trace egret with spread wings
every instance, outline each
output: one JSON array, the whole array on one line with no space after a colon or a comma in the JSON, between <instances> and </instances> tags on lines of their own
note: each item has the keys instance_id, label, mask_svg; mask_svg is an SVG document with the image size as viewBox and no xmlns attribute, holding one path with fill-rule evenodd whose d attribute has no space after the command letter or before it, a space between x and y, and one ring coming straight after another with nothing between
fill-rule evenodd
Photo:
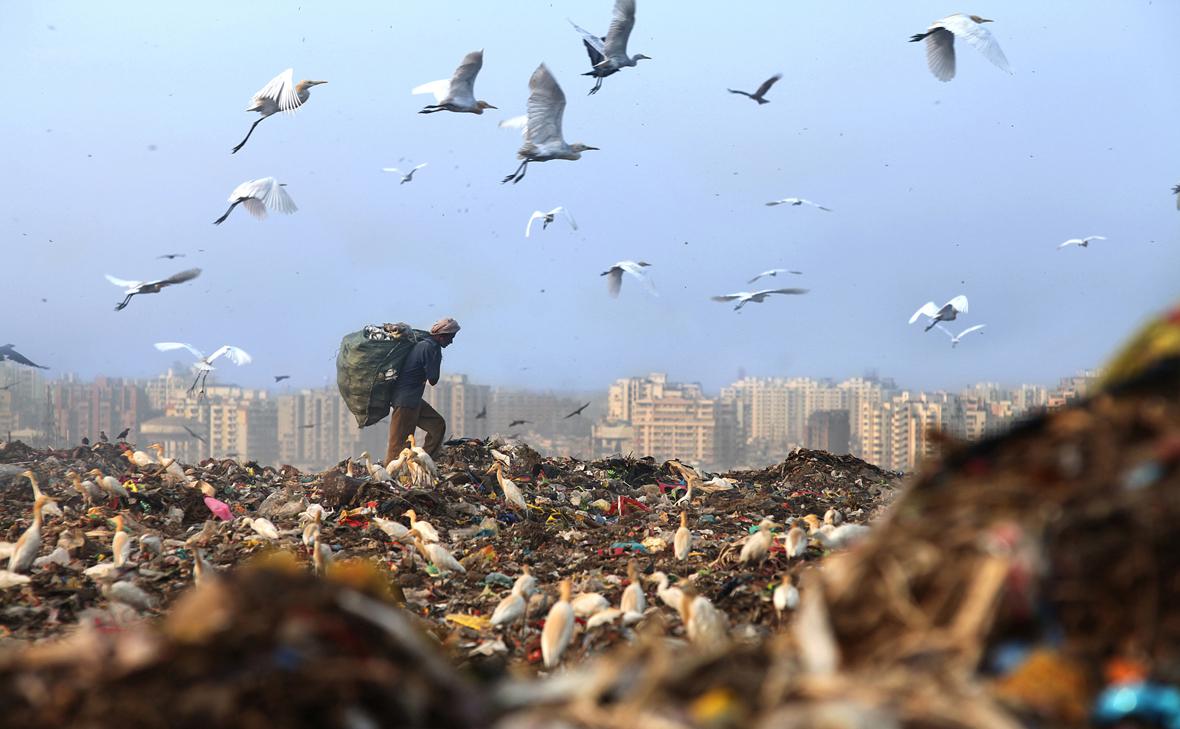
<instances>
[{"instance_id":1,"label":"egret with spread wings","mask_svg":"<svg viewBox=\"0 0 1180 729\"><path fill-rule=\"evenodd\" d=\"M202 271L198 268L193 268L178 273L165 279L145 282L139 281L123 280L105 273L105 278L114 285L124 288L125 298L115 308L116 312L125 308L133 296L141 294L153 294L158 293L165 287L186 282L196 278Z\"/></svg>"}]
</instances>

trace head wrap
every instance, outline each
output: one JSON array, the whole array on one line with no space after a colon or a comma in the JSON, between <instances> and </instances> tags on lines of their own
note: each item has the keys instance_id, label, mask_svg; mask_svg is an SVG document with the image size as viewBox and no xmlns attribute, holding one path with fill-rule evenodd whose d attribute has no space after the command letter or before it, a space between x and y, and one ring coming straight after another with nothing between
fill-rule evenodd
<instances>
[{"instance_id":1,"label":"head wrap","mask_svg":"<svg viewBox=\"0 0 1180 729\"><path fill-rule=\"evenodd\" d=\"M435 322L430 329L430 334L435 335L455 334L460 330L460 326L456 320L450 317L446 317Z\"/></svg>"}]
</instances>

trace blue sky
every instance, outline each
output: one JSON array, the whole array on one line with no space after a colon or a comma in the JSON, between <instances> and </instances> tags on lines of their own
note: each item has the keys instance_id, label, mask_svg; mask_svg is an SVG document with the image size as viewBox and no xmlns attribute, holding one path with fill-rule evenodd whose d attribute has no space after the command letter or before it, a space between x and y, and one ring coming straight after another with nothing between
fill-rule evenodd
<instances>
[{"instance_id":1,"label":"blue sky","mask_svg":"<svg viewBox=\"0 0 1180 729\"><path fill-rule=\"evenodd\" d=\"M151 375L175 359L151 348L152 341L183 340L207 351L229 342L254 354L254 364L223 375L256 386L283 372L303 387L334 381L334 348L343 334L369 322L405 319L421 326L451 314L464 325L443 366L486 383L585 390L654 369L716 389L738 373L844 377L873 367L914 388L954 387L981 380L1044 381L1100 364L1134 326L1175 299L1180 268L1180 214L1168 189L1180 180L1177 2L984 2L964 9L933 2L737 2L721 15L714 4L641 0L630 50L653 57L608 79L593 98L579 37L565 20L605 33L610 0L566 2L24 3L7 8L0 32L8 112L0 117L6 308L0 338L58 373ZM565 137L602 148L578 161L534 164L518 186L498 183L515 168L519 136L495 123L524 112L529 74L544 60L566 92ZM986 16L1015 73L1006 75L960 43L958 77L944 85L927 72L922 46L905 42L932 20L960 9ZM409 95L411 86L448 76L466 52L483 47L486 55L476 94L500 108L483 116L415 113L429 98ZM253 93L287 66L299 77L328 80L296 114L265 120L240 154L228 154L257 116L243 111ZM266 175L285 181L300 211L259 222L237 211L224 226L211 226L237 183ZM984 334L952 351L945 336L905 324L920 303L967 293L972 310L958 325L988 324ZM707 297L740 290L757 271L781 266L806 272L781 285L807 286L812 293L747 306L740 315ZM120 292L101 277L155 278L196 265L202 278L113 311ZM598 273L621 258L648 260L661 297L651 298L630 280L613 300ZM561 204L580 224L522 237L528 215ZM726 87L749 88L782 71L765 107L725 92ZM785 195L817 199L835 212L762 204ZM1087 249L1055 250L1063 239L1096 233L1110 238ZM407 186L380 168L429 162ZM174 263L155 259L168 251L188 254Z\"/></svg>"}]
</instances>

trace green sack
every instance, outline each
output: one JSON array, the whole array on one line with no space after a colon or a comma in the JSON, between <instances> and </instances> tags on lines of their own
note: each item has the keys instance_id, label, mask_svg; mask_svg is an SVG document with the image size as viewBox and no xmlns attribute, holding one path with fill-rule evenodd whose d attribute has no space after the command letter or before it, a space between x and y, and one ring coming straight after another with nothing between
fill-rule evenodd
<instances>
[{"instance_id":1,"label":"green sack","mask_svg":"<svg viewBox=\"0 0 1180 729\"><path fill-rule=\"evenodd\" d=\"M348 408L356 418L360 428L377 423L388 415L394 387L401 367L414 345L430 333L413 329L405 323L366 327L343 337L339 349L336 363L338 388Z\"/></svg>"}]
</instances>

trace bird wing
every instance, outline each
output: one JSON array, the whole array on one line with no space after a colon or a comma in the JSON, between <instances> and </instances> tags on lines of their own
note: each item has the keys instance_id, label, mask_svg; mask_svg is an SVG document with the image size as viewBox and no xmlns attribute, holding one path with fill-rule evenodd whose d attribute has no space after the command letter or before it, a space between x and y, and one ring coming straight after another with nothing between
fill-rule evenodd
<instances>
[{"instance_id":1,"label":"bird wing","mask_svg":"<svg viewBox=\"0 0 1180 729\"><path fill-rule=\"evenodd\" d=\"M186 349L195 357L199 360L204 359L204 355L197 349L191 345L186 343L172 342L158 342L153 345L159 351L170 351L180 349Z\"/></svg>"},{"instance_id":2,"label":"bird wing","mask_svg":"<svg viewBox=\"0 0 1180 729\"><path fill-rule=\"evenodd\" d=\"M48 369L35 363L12 348L7 346L6 348L1 348L3 350L0 354L0 362L5 358L17 363L37 368Z\"/></svg>"},{"instance_id":3,"label":"bird wing","mask_svg":"<svg viewBox=\"0 0 1180 729\"><path fill-rule=\"evenodd\" d=\"M566 104L566 96L545 64L541 64L532 75L529 82L530 94L527 105L528 111L527 127L525 133L526 140L534 145L539 146L556 141L563 141L562 132L562 118Z\"/></svg>"},{"instance_id":4,"label":"bird wing","mask_svg":"<svg viewBox=\"0 0 1180 729\"><path fill-rule=\"evenodd\" d=\"M564 206L559 206L550 212L555 213L560 212L567 220L571 226L574 231L578 229L576 222L568 210L563 207Z\"/></svg>"},{"instance_id":5,"label":"bird wing","mask_svg":"<svg viewBox=\"0 0 1180 729\"><path fill-rule=\"evenodd\" d=\"M606 37L603 54L607 59L616 56L626 56L626 47L635 22L636 0L616 0L613 11L613 16Z\"/></svg>"},{"instance_id":6,"label":"bird wing","mask_svg":"<svg viewBox=\"0 0 1180 729\"><path fill-rule=\"evenodd\" d=\"M447 79L441 79L416 86L411 91L412 95L425 94L429 93L433 95L436 102L441 102L448 96L450 89L451 81Z\"/></svg>"},{"instance_id":7,"label":"bird wing","mask_svg":"<svg viewBox=\"0 0 1180 729\"><path fill-rule=\"evenodd\" d=\"M908 323L913 324L922 315L933 318L938 314L939 309L931 300L921 306L911 317Z\"/></svg>"},{"instance_id":8,"label":"bird wing","mask_svg":"<svg viewBox=\"0 0 1180 729\"><path fill-rule=\"evenodd\" d=\"M1100 236L1096 235L1094 236L1088 236L1083 239L1086 243L1093 240L1104 240L1108 239L1104 236Z\"/></svg>"},{"instance_id":9,"label":"bird wing","mask_svg":"<svg viewBox=\"0 0 1180 729\"><path fill-rule=\"evenodd\" d=\"M460 98L474 100L474 83L477 75L482 68L483 60L483 49L467 54L455 71L450 81L450 90L449 95L453 98Z\"/></svg>"},{"instance_id":10,"label":"bird wing","mask_svg":"<svg viewBox=\"0 0 1180 729\"><path fill-rule=\"evenodd\" d=\"M265 178L270 180L270 184L263 197L262 201L268 210L276 211L285 214L291 214L298 209L284 187L279 184L274 178Z\"/></svg>"},{"instance_id":11,"label":"bird wing","mask_svg":"<svg viewBox=\"0 0 1180 729\"><path fill-rule=\"evenodd\" d=\"M265 99L273 100L282 112L292 112L301 106L303 102L295 91L292 67L276 76L254 95L253 102Z\"/></svg>"},{"instance_id":12,"label":"bird wing","mask_svg":"<svg viewBox=\"0 0 1180 729\"><path fill-rule=\"evenodd\" d=\"M1080 239L1070 239L1063 242L1057 246L1057 249L1061 249L1068 246L1076 244L1079 244L1083 241Z\"/></svg>"},{"instance_id":13,"label":"bird wing","mask_svg":"<svg viewBox=\"0 0 1180 729\"><path fill-rule=\"evenodd\" d=\"M223 345L209 356L206 361L210 363L215 360L224 355L233 363L240 366L251 362L252 358L247 352L237 347L230 345Z\"/></svg>"},{"instance_id":14,"label":"bird wing","mask_svg":"<svg viewBox=\"0 0 1180 729\"><path fill-rule=\"evenodd\" d=\"M808 293L810 289L800 288L778 288L780 289L766 290L761 290L757 292L757 295L779 294L790 295L800 295Z\"/></svg>"},{"instance_id":15,"label":"bird wing","mask_svg":"<svg viewBox=\"0 0 1180 729\"><path fill-rule=\"evenodd\" d=\"M606 274L608 281L608 291L612 297L617 297L621 289L623 268L616 266L610 269Z\"/></svg>"},{"instance_id":16,"label":"bird wing","mask_svg":"<svg viewBox=\"0 0 1180 729\"><path fill-rule=\"evenodd\" d=\"M968 313L968 301L966 295L958 295L947 302L945 306L949 306L951 307L960 313Z\"/></svg>"},{"instance_id":17,"label":"bird wing","mask_svg":"<svg viewBox=\"0 0 1180 729\"><path fill-rule=\"evenodd\" d=\"M776 74L765 81L759 86L754 95L755 96L762 96L769 91L774 84L781 79L782 73Z\"/></svg>"},{"instance_id":18,"label":"bird wing","mask_svg":"<svg viewBox=\"0 0 1180 729\"><path fill-rule=\"evenodd\" d=\"M527 131L528 114L525 114L502 120L498 124L499 128L519 129L523 136Z\"/></svg>"},{"instance_id":19,"label":"bird wing","mask_svg":"<svg viewBox=\"0 0 1180 729\"><path fill-rule=\"evenodd\" d=\"M958 336L959 339L961 339L968 334L977 331L981 330L987 325L981 324L977 325L974 325L963 330Z\"/></svg>"},{"instance_id":20,"label":"bird wing","mask_svg":"<svg viewBox=\"0 0 1180 729\"><path fill-rule=\"evenodd\" d=\"M812 201L805 199L799 199L799 202L802 202L804 204L816 207L821 210L826 211L831 211L831 209Z\"/></svg>"},{"instance_id":21,"label":"bird wing","mask_svg":"<svg viewBox=\"0 0 1180 729\"><path fill-rule=\"evenodd\" d=\"M427 163L421 163L412 168L411 172L416 171L425 167L429 164Z\"/></svg>"},{"instance_id":22,"label":"bird wing","mask_svg":"<svg viewBox=\"0 0 1180 729\"><path fill-rule=\"evenodd\" d=\"M728 302L748 296L744 291L740 293L713 296L709 298L714 301L721 302Z\"/></svg>"},{"instance_id":23,"label":"bird wing","mask_svg":"<svg viewBox=\"0 0 1180 729\"><path fill-rule=\"evenodd\" d=\"M943 19L935 23L958 37L962 38L1001 70L1011 73L1007 59L989 30L982 24L976 22L964 15L956 14ZM928 58L930 45L928 35L927 40ZM953 74L953 50L952 52L952 76Z\"/></svg>"},{"instance_id":24,"label":"bird wing","mask_svg":"<svg viewBox=\"0 0 1180 729\"><path fill-rule=\"evenodd\" d=\"M582 35L585 46L586 45L592 65L597 65L603 58L605 47L605 39L598 37L569 20L570 23L577 32Z\"/></svg>"},{"instance_id":25,"label":"bird wing","mask_svg":"<svg viewBox=\"0 0 1180 729\"><path fill-rule=\"evenodd\" d=\"M543 219L546 215L540 211L534 211L530 217L528 222L526 226L526 232L525 234L526 238L530 237L531 229L533 222L539 219Z\"/></svg>"},{"instance_id":26,"label":"bird wing","mask_svg":"<svg viewBox=\"0 0 1180 729\"><path fill-rule=\"evenodd\" d=\"M945 28L937 27L928 34L925 39L925 47L928 66L932 74L941 81L947 82L954 78L955 72L954 34Z\"/></svg>"},{"instance_id":27,"label":"bird wing","mask_svg":"<svg viewBox=\"0 0 1180 729\"><path fill-rule=\"evenodd\" d=\"M266 206L262 201L256 198L247 198L242 203L246 210L254 217L260 220L268 218Z\"/></svg>"},{"instance_id":28,"label":"bird wing","mask_svg":"<svg viewBox=\"0 0 1180 729\"><path fill-rule=\"evenodd\" d=\"M940 323L936 323L935 328L941 331L947 335L954 342L957 338L951 331L945 327Z\"/></svg>"},{"instance_id":29,"label":"bird wing","mask_svg":"<svg viewBox=\"0 0 1180 729\"><path fill-rule=\"evenodd\" d=\"M398 168L394 167L386 167L382 168L384 172L391 173L399 174L403 174Z\"/></svg>"},{"instance_id":30,"label":"bird wing","mask_svg":"<svg viewBox=\"0 0 1180 729\"><path fill-rule=\"evenodd\" d=\"M111 283L119 287L130 289L136 289L143 285L144 282L119 279L108 274L104 274L105 278Z\"/></svg>"},{"instance_id":31,"label":"bird wing","mask_svg":"<svg viewBox=\"0 0 1180 729\"><path fill-rule=\"evenodd\" d=\"M183 283L196 278L201 272L201 268L194 268L180 272L160 281L153 282L162 285L170 285Z\"/></svg>"}]
</instances>

